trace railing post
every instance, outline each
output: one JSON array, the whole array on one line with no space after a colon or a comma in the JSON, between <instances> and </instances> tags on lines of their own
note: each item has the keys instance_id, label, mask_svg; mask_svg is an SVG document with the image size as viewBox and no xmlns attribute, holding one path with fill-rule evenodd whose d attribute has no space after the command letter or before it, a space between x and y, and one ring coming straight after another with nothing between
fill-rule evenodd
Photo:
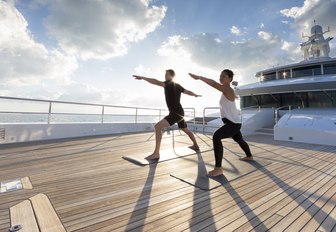
<instances>
[{"instance_id":1,"label":"railing post","mask_svg":"<svg viewBox=\"0 0 336 232\"><path fill-rule=\"evenodd\" d=\"M135 122L137 125L138 118L137 120L138 114L138 108L136 108L135 117Z\"/></svg>"},{"instance_id":2,"label":"railing post","mask_svg":"<svg viewBox=\"0 0 336 232\"><path fill-rule=\"evenodd\" d=\"M193 115L194 121L193 119L194 123L194 127L196 123L196 112L195 108L193 108L194 116Z\"/></svg>"},{"instance_id":3,"label":"railing post","mask_svg":"<svg viewBox=\"0 0 336 232\"><path fill-rule=\"evenodd\" d=\"M105 108L103 104L102 109L101 123L103 124L104 122L104 108Z\"/></svg>"},{"instance_id":4,"label":"railing post","mask_svg":"<svg viewBox=\"0 0 336 232\"><path fill-rule=\"evenodd\" d=\"M206 108L204 108L203 113L203 134L205 134L205 114Z\"/></svg>"},{"instance_id":5,"label":"railing post","mask_svg":"<svg viewBox=\"0 0 336 232\"><path fill-rule=\"evenodd\" d=\"M159 109L159 122L161 119L161 109Z\"/></svg>"},{"instance_id":6,"label":"railing post","mask_svg":"<svg viewBox=\"0 0 336 232\"><path fill-rule=\"evenodd\" d=\"M52 123L51 122L51 113L52 107L52 103L50 100L49 104L48 117L48 124Z\"/></svg>"}]
</instances>

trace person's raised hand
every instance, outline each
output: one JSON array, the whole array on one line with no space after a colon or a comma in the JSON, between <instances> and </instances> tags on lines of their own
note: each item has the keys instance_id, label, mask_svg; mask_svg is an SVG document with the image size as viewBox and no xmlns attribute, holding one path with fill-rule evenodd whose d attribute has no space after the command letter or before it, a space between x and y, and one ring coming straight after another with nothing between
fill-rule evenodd
<instances>
[{"instance_id":1,"label":"person's raised hand","mask_svg":"<svg viewBox=\"0 0 336 232\"><path fill-rule=\"evenodd\" d=\"M133 78L134 76L136 80L142 80L142 77L137 75L133 75Z\"/></svg>"},{"instance_id":2,"label":"person's raised hand","mask_svg":"<svg viewBox=\"0 0 336 232\"><path fill-rule=\"evenodd\" d=\"M193 79L198 80L200 79L200 76L190 73L189 74Z\"/></svg>"}]
</instances>

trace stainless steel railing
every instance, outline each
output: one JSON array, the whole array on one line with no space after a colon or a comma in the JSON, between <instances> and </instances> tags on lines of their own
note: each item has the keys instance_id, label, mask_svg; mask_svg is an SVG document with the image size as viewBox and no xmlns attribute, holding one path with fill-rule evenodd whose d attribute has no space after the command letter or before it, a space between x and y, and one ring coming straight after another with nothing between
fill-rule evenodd
<instances>
[{"instance_id":1,"label":"stainless steel railing","mask_svg":"<svg viewBox=\"0 0 336 232\"><path fill-rule=\"evenodd\" d=\"M206 116L206 111L210 110L214 110L217 109L218 111L219 107L205 107L203 110L203 123L202 121L203 129L203 135L205 132L206 122L205 122L206 120L205 117L206 119L205 114Z\"/></svg>"},{"instance_id":2,"label":"stainless steel railing","mask_svg":"<svg viewBox=\"0 0 336 232\"><path fill-rule=\"evenodd\" d=\"M219 107L205 107L203 110L203 124L202 122L203 128L203 133L205 133L205 128L208 127L212 127L207 125L206 124L206 111L211 110L219 110ZM257 105L253 105L255 106L246 107L241 109L241 120L242 122L242 118L243 112L244 110L251 109L255 108L258 109L259 113L261 110L261 106Z\"/></svg>"},{"instance_id":3,"label":"stainless steel railing","mask_svg":"<svg viewBox=\"0 0 336 232\"><path fill-rule=\"evenodd\" d=\"M291 112L292 108L295 107L298 109L300 109L300 106L296 105L285 105L287 106L283 106L275 109L274 111L274 115L275 125L277 125L279 118L279 111L288 108L288 111Z\"/></svg>"},{"instance_id":4,"label":"stainless steel railing","mask_svg":"<svg viewBox=\"0 0 336 232\"><path fill-rule=\"evenodd\" d=\"M151 118L153 122L160 120L164 112L169 112L165 109L141 107L124 106L120 106L104 104L82 103L78 102L45 100L0 96L0 115L7 115L11 117L14 115L21 115L26 116L39 115L43 116L42 122L51 123L55 123L60 122L54 119L60 116L72 116L77 118L77 121L70 121L77 123L82 123L79 118L83 118L91 116L95 118L94 122L107 123L109 117L111 118L115 117L124 118L128 118L127 122L131 122L138 123L142 120ZM193 118L193 122L195 123L196 112L194 108L185 108L186 118ZM0 123L4 123L1 119ZM84 121L88 123L92 121ZM34 122L26 122L30 124ZM37 109L33 110L35 106ZM45 116L46 120L43 121Z\"/></svg>"}]
</instances>

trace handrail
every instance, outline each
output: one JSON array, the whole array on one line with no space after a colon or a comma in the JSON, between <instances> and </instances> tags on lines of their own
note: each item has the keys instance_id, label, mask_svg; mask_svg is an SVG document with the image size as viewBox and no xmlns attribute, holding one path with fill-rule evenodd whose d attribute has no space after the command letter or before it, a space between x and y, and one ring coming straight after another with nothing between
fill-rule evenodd
<instances>
[{"instance_id":1,"label":"handrail","mask_svg":"<svg viewBox=\"0 0 336 232\"><path fill-rule=\"evenodd\" d=\"M193 112L193 124L197 123L196 122L196 112L195 108L187 107L189 108L184 108L184 110L192 110Z\"/></svg>"},{"instance_id":2,"label":"handrail","mask_svg":"<svg viewBox=\"0 0 336 232\"><path fill-rule=\"evenodd\" d=\"M243 115L242 111L245 110L251 109L254 108L258 108L259 113L261 110L261 106L259 105L254 105L252 106L246 107L241 109L241 113L240 118L241 116L241 123L243 120Z\"/></svg>"},{"instance_id":3,"label":"handrail","mask_svg":"<svg viewBox=\"0 0 336 232\"><path fill-rule=\"evenodd\" d=\"M213 109L219 109L219 107L205 107L203 110L203 124L202 122L203 128L203 135L205 132L205 114L206 110Z\"/></svg>"},{"instance_id":4,"label":"handrail","mask_svg":"<svg viewBox=\"0 0 336 232\"><path fill-rule=\"evenodd\" d=\"M259 105L254 105L252 106L241 108L241 110L251 109L252 108L258 108L259 112L261 111L261 106Z\"/></svg>"},{"instance_id":5,"label":"handrail","mask_svg":"<svg viewBox=\"0 0 336 232\"><path fill-rule=\"evenodd\" d=\"M50 103L50 102L54 103L69 104L81 105L90 106L99 106L112 107L130 109L135 109L154 110L161 110L158 108L153 108L139 107L125 106L121 106L105 104L86 103L77 102L65 101L48 100L38 99L20 98L12 97L0 96L0 99L19 100L25 101L40 102ZM165 109L160 109L163 110Z\"/></svg>"},{"instance_id":6,"label":"handrail","mask_svg":"<svg viewBox=\"0 0 336 232\"><path fill-rule=\"evenodd\" d=\"M285 105L287 106L283 106L275 109L274 112L275 121L275 125L277 125L279 117L279 110L283 109L288 107L288 111L291 112L293 106L294 107L298 107L296 108L300 109L300 106L296 105Z\"/></svg>"},{"instance_id":7,"label":"handrail","mask_svg":"<svg viewBox=\"0 0 336 232\"><path fill-rule=\"evenodd\" d=\"M204 113L208 110L219 109L219 107L205 107L203 110L203 124L202 122L203 128L203 135L205 132L205 126L206 128L205 121L205 117L206 113ZM255 106L246 107L241 109L241 111L248 109L254 108L258 108L259 112L261 111L261 106L259 105L253 105ZM242 112L241 114L241 121L242 119Z\"/></svg>"},{"instance_id":8,"label":"handrail","mask_svg":"<svg viewBox=\"0 0 336 232\"><path fill-rule=\"evenodd\" d=\"M125 106L121 106L105 104L83 103L80 102L62 101L36 99L22 98L14 97L0 96L0 100L2 99L19 101L28 102L40 102L48 104L48 108L45 112L37 111L11 111L13 110L7 111L0 111L1 114L11 114L36 115L40 114L41 115L48 115L47 123L50 124L52 121L52 115L71 115L75 116L80 115L98 115L96 116L102 115L100 120L103 125L104 121L104 116L134 116L134 123L138 123L139 116L158 117L161 121L162 111L167 111L169 110L158 108L139 107ZM75 112L71 113L67 112L59 113L61 112L53 112L54 106L56 104L66 104L71 105L90 106L101 107L100 113L79 113ZM135 110L134 114L112 114L107 112L105 108L114 108ZM157 111L157 113L149 114L139 114L139 110ZM193 113L194 123L195 125L195 120L196 112L195 108L183 108L187 111L191 110Z\"/></svg>"}]
</instances>

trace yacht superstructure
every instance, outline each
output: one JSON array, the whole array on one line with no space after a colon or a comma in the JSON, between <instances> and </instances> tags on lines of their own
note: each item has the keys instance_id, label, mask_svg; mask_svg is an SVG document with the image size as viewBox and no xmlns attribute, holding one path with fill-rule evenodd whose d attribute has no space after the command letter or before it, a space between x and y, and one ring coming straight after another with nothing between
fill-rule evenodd
<instances>
[{"instance_id":1,"label":"yacht superstructure","mask_svg":"<svg viewBox=\"0 0 336 232\"><path fill-rule=\"evenodd\" d=\"M259 116L256 113L251 122L245 121L247 131L252 132L260 127L274 127L274 139L312 143L335 145L336 137L336 58L329 57L330 47L329 43L333 38L324 38L324 34L330 30L324 31L320 25L314 25L311 29L311 34L306 42L300 44L303 55L303 61L293 64L278 66L257 72L255 77L259 80L255 83L242 86L236 88L237 93L240 97L241 109L248 109L257 108L264 112L265 116L258 119Z\"/></svg>"}]
</instances>

